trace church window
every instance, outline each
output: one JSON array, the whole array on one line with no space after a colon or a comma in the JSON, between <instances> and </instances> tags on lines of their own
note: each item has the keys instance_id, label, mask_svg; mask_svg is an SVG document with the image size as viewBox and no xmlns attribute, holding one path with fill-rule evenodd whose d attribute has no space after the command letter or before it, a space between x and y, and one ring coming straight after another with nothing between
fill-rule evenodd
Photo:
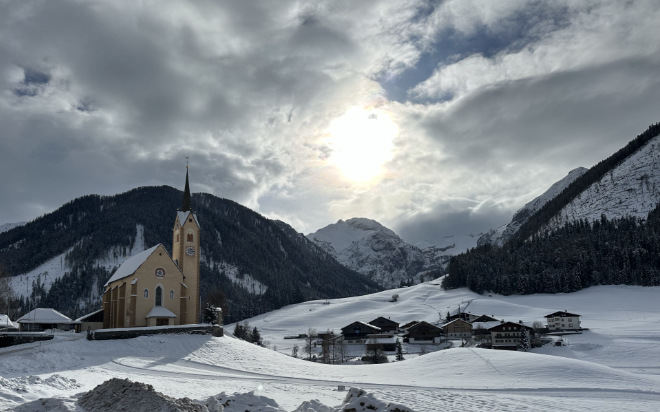
<instances>
[{"instance_id":1,"label":"church window","mask_svg":"<svg viewBox=\"0 0 660 412\"><path fill-rule=\"evenodd\" d=\"M149 293L148 289L144 289L144 290L143 294L144 298L148 298L149 297Z\"/></svg>"},{"instance_id":2,"label":"church window","mask_svg":"<svg viewBox=\"0 0 660 412\"><path fill-rule=\"evenodd\" d=\"M162 287L158 286L156 287L155 300L155 306L162 306L162 296L163 294Z\"/></svg>"},{"instance_id":3,"label":"church window","mask_svg":"<svg viewBox=\"0 0 660 412\"><path fill-rule=\"evenodd\" d=\"M187 241L189 242L193 242L193 235L192 233L188 233L187 236Z\"/></svg>"},{"instance_id":4,"label":"church window","mask_svg":"<svg viewBox=\"0 0 660 412\"><path fill-rule=\"evenodd\" d=\"M177 244L180 240L179 239L179 233L177 232L175 236L175 241Z\"/></svg>"},{"instance_id":5,"label":"church window","mask_svg":"<svg viewBox=\"0 0 660 412\"><path fill-rule=\"evenodd\" d=\"M170 292L170 299L174 299L174 292L172 289Z\"/></svg>"}]
</instances>

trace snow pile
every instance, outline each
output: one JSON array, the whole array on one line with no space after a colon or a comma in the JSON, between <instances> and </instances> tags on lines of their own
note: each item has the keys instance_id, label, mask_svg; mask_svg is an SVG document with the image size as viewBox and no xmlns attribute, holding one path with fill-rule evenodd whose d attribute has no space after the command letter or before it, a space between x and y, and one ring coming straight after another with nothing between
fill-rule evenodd
<instances>
[{"instance_id":1,"label":"snow pile","mask_svg":"<svg viewBox=\"0 0 660 412\"><path fill-rule=\"evenodd\" d=\"M361 389L355 388L350 388L343 404L338 408L332 411L333 412L349 411L362 412L376 411L379 412L413 412L412 409L397 404L387 403L377 399L373 395L368 393Z\"/></svg>"},{"instance_id":2,"label":"snow pile","mask_svg":"<svg viewBox=\"0 0 660 412\"><path fill-rule=\"evenodd\" d=\"M210 412L287 412L281 408L275 400L264 396L256 395L254 391L246 393L235 393L232 395L228 395L224 392L218 395L210 397L207 403ZM217 407L214 405L220 405L225 409L211 409Z\"/></svg>"},{"instance_id":3,"label":"snow pile","mask_svg":"<svg viewBox=\"0 0 660 412\"><path fill-rule=\"evenodd\" d=\"M205 406L198 404L187 398L175 399L155 391L153 386L124 379L112 378L82 396L78 402L79 406L88 412L105 412L122 411L147 412L157 411L166 412L209 412ZM221 412L222 408L215 411Z\"/></svg>"},{"instance_id":4,"label":"snow pile","mask_svg":"<svg viewBox=\"0 0 660 412\"><path fill-rule=\"evenodd\" d=\"M43 379L38 376L33 376L21 377L10 379L5 379L0 376L0 388L2 388L19 393L26 393L30 392L29 387L36 385L40 385L61 390L81 388L81 385L74 379L67 378L57 374L55 374L45 379Z\"/></svg>"}]
</instances>

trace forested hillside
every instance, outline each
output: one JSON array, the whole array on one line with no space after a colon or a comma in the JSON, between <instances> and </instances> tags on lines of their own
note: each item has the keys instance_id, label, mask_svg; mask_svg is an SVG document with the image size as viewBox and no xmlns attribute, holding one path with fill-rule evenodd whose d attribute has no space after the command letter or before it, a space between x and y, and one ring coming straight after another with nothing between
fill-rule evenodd
<instances>
[{"instance_id":1,"label":"forested hillside","mask_svg":"<svg viewBox=\"0 0 660 412\"><path fill-rule=\"evenodd\" d=\"M484 245L451 259L448 270L449 274L444 280L443 286L448 289L466 286L477 293L492 292L505 295L520 294L571 292L594 285L626 284L631 285L654 286L660 285L660 208L655 208L645 221L632 217L609 221L604 217L599 221L590 222L580 221L573 222L554 232L534 237L530 241L519 244L508 243L503 247Z\"/></svg>"},{"instance_id":2,"label":"forested hillside","mask_svg":"<svg viewBox=\"0 0 660 412\"><path fill-rule=\"evenodd\" d=\"M590 169L532 215L503 246L483 245L452 258L448 267L448 274L443 283L446 288L468 287L480 293L490 291L507 295L512 294L571 292L593 285L604 284L660 285L660 212L655 202L635 204L630 194L636 190L647 191L657 196L657 168L655 150L640 150L653 144L652 139L660 135L660 123L651 126L622 149ZM587 198L586 189L608 176L613 181L613 175L626 175L627 171L616 168L635 156L634 170L642 177L633 176L636 181L610 185L616 190L606 196L610 204L607 209L614 212L612 218L602 214L600 219L579 219L565 222L561 227L549 227L548 223L575 199L582 200L582 205L603 206ZM599 185L593 192L601 191L608 185ZM653 153L640 156L635 153ZM641 212L648 213L647 218Z\"/></svg>"},{"instance_id":3,"label":"forested hillside","mask_svg":"<svg viewBox=\"0 0 660 412\"><path fill-rule=\"evenodd\" d=\"M37 281L33 286L31 296L14 300L11 305L23 313L36 305L55 308L74 318L100 307L101 288L115 269L106 263L119 256L120 263L133 248L140 231L146 248L162 242L167 250L171 250L172 232L176 210L181 206L182 192L168 186L138 188L119 195L106 197L89 195L70 202L53 212L24 225L0 234L0 265L7 275L16 276L34 269L43 263L65 253L62 264L68 269L65 275L53 282L49 289ZM364 294L378 290L378 285L365 277L344 267L285 223L272 221L232 201L205 194L193 194L192 205L202 227L201 294L204 301L210 296L226 296L228 308L227 321L237 320L305 300Z\"/></svg>"},{"instance_id":4,"label":"forested hillside","mask_svg":"<svg viewBox=\"0 0 660 412\"><path fill-rule=\"evenodd\" d=\"M645 145L652 139L660 134L660 123L657 123L648 127L648 129L631 141L624 147L611 156L592 167L574 181L558 195L548 202L535 213L528 218L511 239L514 242L523 242L539 231L568 204L574 199L579 196L591 185L599 181L610 171L623 161Z\"/></svg>"}]
</instances>

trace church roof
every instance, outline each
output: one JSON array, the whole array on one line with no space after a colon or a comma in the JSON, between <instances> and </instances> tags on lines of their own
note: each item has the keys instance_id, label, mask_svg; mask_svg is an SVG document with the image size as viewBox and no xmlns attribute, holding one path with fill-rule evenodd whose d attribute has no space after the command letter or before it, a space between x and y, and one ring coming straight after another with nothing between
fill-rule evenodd
<instances>
[{"instance_id":1,"label":"church roof","mask_svg":"<svg viewBox=\"0 0 660 412\"><path fill-rule=\"evenodd\" d=\"M111 277L105 284L104 287L117 280L122 279L131 275L136 271L161 244L157 244L151 248L137 254L127 259L115 272Z\"/></svg>"},{"instance_id":2,"label":"church roof","mask_svg":"<svg viewBox=\"0 0 660 412\"><path fill-rule=\"evenodd\" d=\"M186 178L185 182L184 195L182 205L182 211L186 212L191 210L191 196L189 187L188 170L188 166L186 166Z\"/></svg>"},{"instance_id":3,"label":"church roof","mask_svg":"<svg viewBox=\"0 0 660 412\"><path fill-rule=\"evenodd\" d=\"M37 323L35 324L44 323L49 323L53 324L60 323L70 323L72 319L51 308L36 308L27 314L23 316L16 321L19 323Z\"/></svg>"},{"instance_id":4,"label":"church roof","mask_svg":"<svg viewBox=\"0 0 660 412\"><path fill-rule=\"evenodd\" d=\"M191 212L192 211L177 211L177 216L180 224L183 226L186 222L189 216L192 215L193 218L198 227L200 227L196 214Z\"/></svg>"},{"instance_id":5,"label":"church roof","mask_svg":"<svg viewBox=\"0 0 660 412\"><path fill-rule=\"evenodd\" d=\"M149 312L146 316L146 318L177 318L177 315L172 312L166 308L162 306L154 306Z\"/></svg>"}]
</instances>

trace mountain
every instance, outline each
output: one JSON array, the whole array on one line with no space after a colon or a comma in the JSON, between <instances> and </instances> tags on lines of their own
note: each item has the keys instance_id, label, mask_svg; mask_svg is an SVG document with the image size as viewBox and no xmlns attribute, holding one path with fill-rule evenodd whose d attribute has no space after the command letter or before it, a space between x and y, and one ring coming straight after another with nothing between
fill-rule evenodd
<instances>
[{"instance_id":1,"label":"mountain","mask_svg":"<svg viewBox=\"0 0 660 412\"><path fill-rule=\"evenodd\" d=\"M16 295L24 295L13 303L24 312L36 305L54 307L73 318L100 307L101 288L114 270L128 257L159 243L171 251L172 229L176 211L182 199L182 192L167 186L138 188L115 196L90 195L73 200L54 212L0 234L0 264L8 274ZM229 321L241 319L290 304L312 299L321 299L363 294L378 290L378 285L364 276L341 265L327 253L283 222L270 220L232 201L207 194L193 194L192 204L202 226L200 271L202 300L206 301L208 297L226 295Z\"/></svg>"},{"instance_id":2,"label":"mountain","mask_svg":"<svg viewBox=\"0 0 660 412\"><path fill-rule=\"evenodd\" d=\"M402 284L410 284L418 282L423 276L436 277L441 274L442 266L441 259L433 260L432 255L428 256L419 248L405 242L391 230L374 220L363 218L353 218L345 221L341 220L334 224L329 225L306 236L312 241L345 266L367 276L385 288L397 287Z\"/></svg>"},{"instance_id":3,"label":"mountain","mask_svg":"<svg viewBox=\"0 0 660 412\"><path fill-rule=\"evenodd\" d=\"M15 227L21 226L25 224L25 222L22 222L18 223L8 223L0 225L0 233L2 233L12 229Z\"/></svg>"},{"instance_id":4,"label":"mountain","mask_svg":"<svg viewBox=\"0 0 660 412\"><path fill-rule=\"evenodd\" d=\"M569 292L593 285L604 284L660 285L660 211L660 176L658 160L660 153L660 124L654 124L623 148L576 178L562 190L526 217L508 240L499 246L496 242L483 244L467 253L452 258L443 285L448 288L468 286L472 290L481 292L490 291L504 294L519 293L523 294Z\"/></svg>"},{"instance_id":5,"label":"mountain","mask_svg":"<svg viewBox=\"0 0 660 412\"><path fill-rule=\"evenodd\" d=\"M527 220L532 215L548 202L554 198L570 185L574 181L585 173L588 169L581 167L569 172L567 176L555 183L546 191L542 194L526 204L514 214L511 222L496 229L491 230L479 238L477 245L492 244L500 246L508 240Z\"/></svg>"}]
</instances>

